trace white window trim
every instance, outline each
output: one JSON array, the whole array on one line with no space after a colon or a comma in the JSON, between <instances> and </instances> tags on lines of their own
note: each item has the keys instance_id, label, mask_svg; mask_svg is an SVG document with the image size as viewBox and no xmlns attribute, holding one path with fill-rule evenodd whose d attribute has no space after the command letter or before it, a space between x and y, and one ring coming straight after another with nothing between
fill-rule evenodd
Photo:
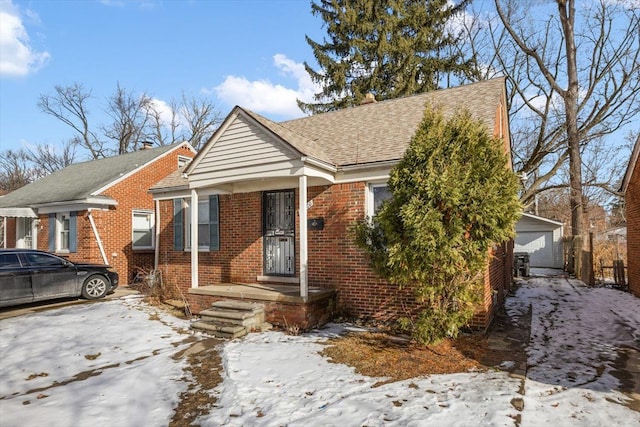
<instances>
[{"instance_id":1,"label":"white window trim","mask_svg":"<svg viewBox=\"0 0 640 427\"><path fill-rule=\"evenodd\" d=\"M132 250L148 250L155 249L155 214L153 210L138 209L134 209L132 212L131 234ZM134 243L135 240L134 235L134 221L136 214L143 215L147 215L151 217L149 221L151 225L150 231L151 235L151 246L135 246Z\"/></svg>"},{"instance_id":2,"label":"white window trim","mask_svg":"<svg viewBox=\"0 0 640 427\"><path fill-rule=\"evenodd\" d=\"M367 218L371 218L375 215L374 208L374 188L383 187L388 187L388 183L386 182L373 182L368 184L366 188L367 188L365 197L366 209L365 214Z\"/></svg>"},{"instance_id":3,"label":"white window trim","mask_svg":"<svg viewBox=\"0 0 640 427\"><path fill-rule=\"evenodd\" d=\"M177 159L178 167L181 167L189 164L192 160L192 158L190 157L179 155L178 155Z\"/></svg>"},{"instance_id":4,"label":"white window trim","mask_svg":"<svg viewBox=\"0 0 640 427\"><path fill-rule=\"evenodd\" d=\"M190 213L191 205L191 199L183 199L184 231L184 252L191 252L191 211ZM210 252L210 248L209 245L198 245L198 252ZM206 203L208 210L209 206L209 198L198 199L198 203Z\"/></svg>"},{"instance_id":5,"label":"white window trim","mask_svg":"<svg viewBox=\"0 0 640 427\"><path fill-rule=\"evenodd\" d=\"M55 249L56 253L60 253L67 254L71 252L68 246L65 250L62 247L62 232L63 222L62 217L65 216L70 220L71 217L70 212L57 212L55 219L56 219L55 224L56 229L55 230ZM69 247L71 244L71 238L70 234L71 230L69 229L67 232L69 236L68 237L69 240L68 245Z\"/></svg>"}]
</instances>

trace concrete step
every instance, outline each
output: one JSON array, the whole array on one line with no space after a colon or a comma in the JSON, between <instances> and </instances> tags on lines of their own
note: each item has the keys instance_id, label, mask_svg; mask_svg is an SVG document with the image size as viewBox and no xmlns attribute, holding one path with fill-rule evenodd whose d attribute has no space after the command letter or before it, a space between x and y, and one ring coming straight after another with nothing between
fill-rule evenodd
<instances>
[{"instance_id":1,"label":"concrete step","mask_svg":"<svg viewBox=\"0 0 640 427\"><path fill-rule=\"evenodd\" d=\"M212 334L217 337L224 338L236 338L244 336L248 333L247 329L241 326L231 325L218 324L214 324L202 321L198 321L191 324L191 328L205 331Z\"/></svg>"},{"instance_id":2,"label":"concrete step","mask_svg":"<svg viewBox=\"0 0 640 427\"><path fill-rule=\"evenodd\" d=\"M210 309L199 312L201 319L191 325L192 329L199 329L211 333L217 337L230 338L236 338L245 335L250 331L264 331L270 329L271 325L265 322L264 306L261 304L241 301L229 300L214 302Z\"/></svg>"},{"instance_id":3,"label":"concrete step","mask_svg":"<svg viewBox=\"0 0 640 427\"><path fill-rule=\"evenodd\" d=\"M262 304L255 303L242 301L232 300L223 300L212 303L212 308L216 309L227 309L241 311L250 311L257 312L259 311L264 312L264 308Z\"/></svg>"},{"instance_id":4,"label":"concrete step","mask_svg":"<svg viewBox=\"0 0 640 427\"><path fill-rule=\"evenodd\" d=\"M225 318L233 320L242 320L254 317L263 313L264 312L240 311L225 309L215 309L213 308L211 309L204 310L199 313L201 317L202 316Z\"/></svg>"},{"instance_id":5,"label":"concrete step","mask_svg":"<svg viewBox=\"0 0 640 427\"><path fill-rule=\"evenodd\" d=\"M202 320L204 321L216 323L227 323L240 326L251 327L263 323L265 320L264 312L255 313L236 311L217 309L203 310L199 314Z\"/></svg>"}]
</instances>

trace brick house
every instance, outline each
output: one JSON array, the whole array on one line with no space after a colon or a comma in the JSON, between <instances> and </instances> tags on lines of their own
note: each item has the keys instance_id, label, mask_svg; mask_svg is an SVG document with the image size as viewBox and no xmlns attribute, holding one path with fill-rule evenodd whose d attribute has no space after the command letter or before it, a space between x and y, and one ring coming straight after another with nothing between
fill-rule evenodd
<instances>
[{"instance_id":1,"label":"brick house","mask_svg":"<svg viewBox=\"0 0 640 427\"><path fill-rule=\"evenodd\" d=\"M640 151L640 135L636 141L620 190L624 194L627 224L627 253L628 267L627 271L629 288L632 293L640 298L640 165L639 161Z\"/></svg>"},{"instance_id":2,"label":"brick house","mask_svg":"<svg viewBox=\"0 0 640 427\"><path fill-rule=\"evenodd\" d=\"M33 248L50 251L73 261L80 261L110 264L118 270L122 283L127 283L136 267L151 268L154 262L155 232L154 200L148 192L150 186L178 169L180 165L188 163L195 155L195 151L187 142L146 149L113 157L73 164L0 198L0 214L5 226L5 247Z\"/></svg>"},{"instance_id":3,"label":"brick house","mask_svg":"<svg viewBox=\"0 0 640 427\"><path fill-rule=\"evenodd\" d=\"M355 245L352 229L354 222L372 215L380 202L391 195L386 186L390 171L403 156L428 104L439 106L447 117L463 106L485 124L488 131L503 142L505 152L511 152L504 79L500 78L454 88L381 102L370 101L359 106L279 123L274 122L239 106L233 109L216 132L183 173L175 173L153 186L150 191L159 204L158 217L160 232L156 267L162 271L164 280L176 284L190 301L192 311L197 313L219 299L253 299L265 304L267 321L282 326L294 324L306 329L326 322L333 310L345 315L387 322L419 308L410 292L403 292L373 274L365 253ZM502 301L511 281L512 245L507 243L490 248L495 256L485 274L483 302L478 308L473 326L486 327L492 318L494 310Z\"/></svg>"}]
</instances>

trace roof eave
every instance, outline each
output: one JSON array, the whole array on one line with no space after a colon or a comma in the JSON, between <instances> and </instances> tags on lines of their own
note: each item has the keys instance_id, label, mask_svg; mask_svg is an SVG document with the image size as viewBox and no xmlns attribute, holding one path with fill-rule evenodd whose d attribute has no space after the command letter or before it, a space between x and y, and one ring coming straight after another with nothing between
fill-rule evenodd
<instances>
[{"instance_id":1,"label":"roof eave","mask_svg":"<svg viewBox=\"0 0 640 427\"><path fill-rule=\"evenodd\" d=\"M102 197L88 197L84 199L69 200L67 201L60 201L38 204L34 204L29 206L29 207L38 209L46 207L52 207L70 205L94 205L113 206L117 206L118 202L112 198Z\"/></svg>"},{"instance_id":2,"label":"roof eave","mask_svg":"<svg viewBox=\"0 0 640 427\"><path fill-rule=\"evenodd\" d=\"M634 169L636 164L637 164L640 153L640 134L637 138L628 164L619 191L624 194L627 190Z\"/></svg>"}]
</instances>

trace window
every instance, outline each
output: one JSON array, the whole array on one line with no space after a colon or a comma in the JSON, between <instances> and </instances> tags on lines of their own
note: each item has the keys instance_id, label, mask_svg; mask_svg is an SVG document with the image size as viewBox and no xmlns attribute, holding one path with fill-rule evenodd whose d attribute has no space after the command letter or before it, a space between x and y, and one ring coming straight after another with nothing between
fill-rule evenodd
<instances>
[{"instance_id":1,"label":"window","mask_svg":"<svg viewBox=\"0 0 640 427\"><path fill-rule=\"evenodd\" d=\"M70 235L70 218L68 214L58 214L57 220L58 224L58 239L57 250L62 251L69 251Z\"/></svg>"},{"instance_id":2,"label":"window","mask_svg":"<svg viewBox=\"0 0 640 427\"><path fill-rule=\"evenodd\" d=\"M217 194L198 201L197 213L198 245L199 250L219 250L219 200ZM174 248L177 250L187 250L191 248L191 208L190 199L174 199Z\"/></svg>"},{"instance_id":3,"label":"window","mask_svg":"<svg viewBox=\"0 0 640 427\"><path fill-rule=\"evenodd\" d=\"M178 158L178 168L182 167L190 163L192 159L190 157L182 156L179 155Z\"/></svg>"},{"instance_id":4,"label":"window","mask_svg":"<svg viewBox=\"0 0 640 427\"><path fill-rule=\"evenodd\" d=\"M27 261L30 266L37 266L41 267L50 266L61 266L65 265L65 261L62 259L51 255L38 253L29 253L25 255Z\"/></svg>"},{"instance_id":5,"label":"window","mask_svg":"<svg viewBox=\"0 0 640 427\"><path fill-rule=\"evenodd\" d=\"M209 249L210 243L210 229L209 200L200 200L198 203L198 221L197 225L198 229L198 247L201 249ZM186 248L191 248L191 206L187 202L185 212L185 219L186 225L185 229L186 243Z\"/></svg>"},{"instance_id":6,"label":"window","mask_svg":"<svg viewBox=\"0 0 640 427\"><path fill-rule=\"evenodd\" d=\"M76 212L72 211L72 212L55 213L49 214L49 251L53 252L72 253L77 252L77 232L76 227L77 221Z\"/></svg>"},{"instance_id":7,"label":"window","mask_svg":"<svg viewBox=\"0 0 640 427\"><path fill-rule=\"evenodd\" d=\"M17 268L21 267L21 264L16 253L7 253L5 254L0 254L0 269L7 268Z\"/></svg>"},{"instance_id":8,"label":"window","mask_svg":"<svg viewBox=\"0 0 640 427\"><path fill-rule=\"evenodd\" d=\"M383 202L391 198L392 194L388 187L386 183L384 184L370 184L368 188L369 193L367 200L367 215L371 217L375 215L375 212L379 209Z\"/></svg>"},{"instance_id":9,"label":"window","mask_svg":"<svg viewBox=\"0 0 640 427\"><path fill-rule=\"evenodd\" d=\"M154 227L155 221L154 214L152 211L134 210L132 214L132 245L133 249L153 249L155 241Z\"/></svg>"}]
</instances>

